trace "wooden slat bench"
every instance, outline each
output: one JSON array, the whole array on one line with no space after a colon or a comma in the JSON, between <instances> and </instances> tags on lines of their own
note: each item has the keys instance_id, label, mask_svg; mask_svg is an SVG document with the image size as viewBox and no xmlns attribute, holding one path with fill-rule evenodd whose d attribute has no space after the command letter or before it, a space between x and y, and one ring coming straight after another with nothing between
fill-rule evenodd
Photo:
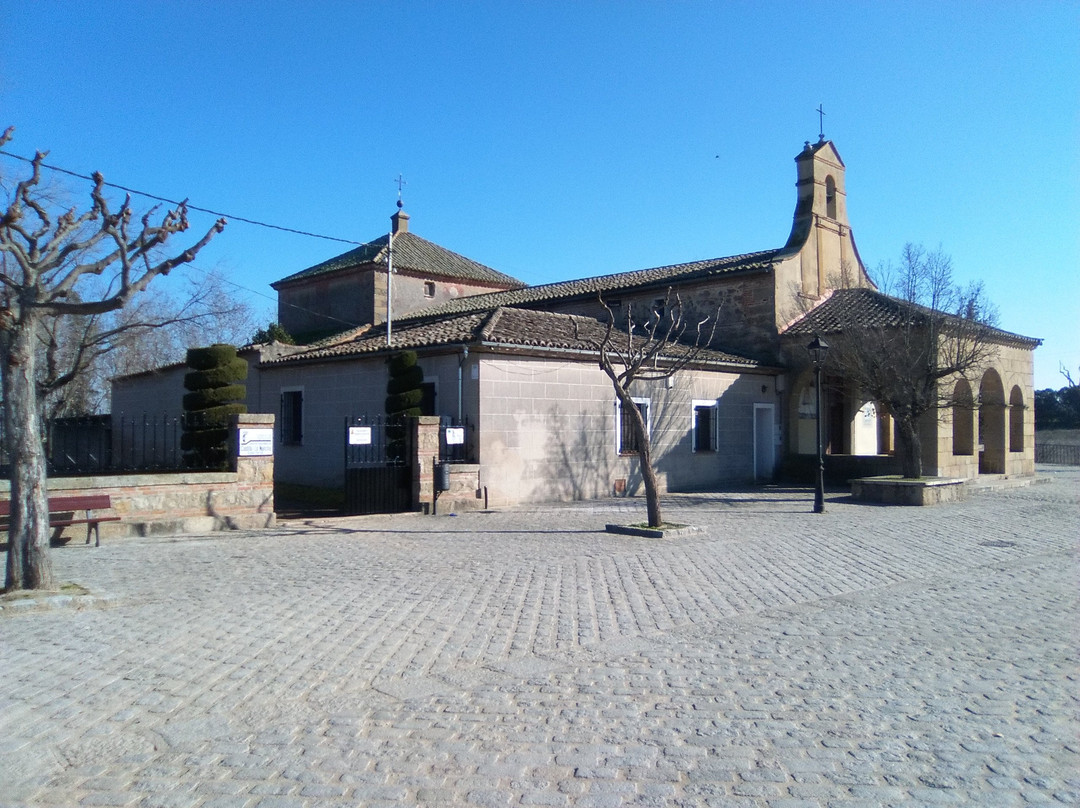
<instances>
[{"instance_id":1,"label":"wooden slat bench","mask_svg":"<svg viewBox=\"0 0 1080 808\"><path fill-rule=\"evenodd\" d=\"M110 495L104 494L81 495L50 497L48 501L49 507L49 524L52 528L83 524L87 525L86 545L90 543L91 531L95 537L95 546L100 546L100 537L99 526L100 522L120 521L120 516L102 515L97 512L110 510L112 507ZM7 530L11 505L10 501L0 501L0 529ZM84 512L84 518L76 518L76 512Z\"/></svg>"}]
</instances>

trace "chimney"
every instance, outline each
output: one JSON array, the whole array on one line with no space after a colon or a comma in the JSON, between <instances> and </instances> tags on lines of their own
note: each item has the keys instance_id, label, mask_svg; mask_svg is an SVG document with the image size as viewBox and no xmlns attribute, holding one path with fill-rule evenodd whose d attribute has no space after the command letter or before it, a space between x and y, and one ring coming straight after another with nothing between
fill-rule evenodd
<instances>
[{"instance_id":1,"label":"chimney","mask_svg":"<svg viewBox=\"0 0 1080 808\"><path fill-rule=\"evenodd\" d=\"M399 208L400 209L391 216L392 225L392 234L407 233L408 229L409 215Z\"/></svg>"}]
</instances>

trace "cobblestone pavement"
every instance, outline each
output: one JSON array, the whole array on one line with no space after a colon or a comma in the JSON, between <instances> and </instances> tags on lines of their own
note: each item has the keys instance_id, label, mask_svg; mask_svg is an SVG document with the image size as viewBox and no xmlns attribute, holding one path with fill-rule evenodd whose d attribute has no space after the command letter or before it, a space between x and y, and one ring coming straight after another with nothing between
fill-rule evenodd
<instances>
[{"instance_id":1,"label":"cobblestone pavement","mask_svg":"<svg viewBox=\"0 0 1080 808\"><path fill-rule=\"evenodd\" d=\"M700 532L660 541L605 534L603 523L637 519L642 503L619 500L455 516L388 516L292 523L272 532L130 540L95 548L72 546L54 552L58 576L112 596L107 608L11 613L0 619L0 804L7 806L140 806L144 808L291 808L295 806L752 806L1080 804L1078 617L1080 472L1046 467L1041 485L975 494L965 503L929 508L873 508L830 495L826 514L810 515L808 492L776 489L668 497L666 517L701 527Z\"/></svg>"}]
</instances>

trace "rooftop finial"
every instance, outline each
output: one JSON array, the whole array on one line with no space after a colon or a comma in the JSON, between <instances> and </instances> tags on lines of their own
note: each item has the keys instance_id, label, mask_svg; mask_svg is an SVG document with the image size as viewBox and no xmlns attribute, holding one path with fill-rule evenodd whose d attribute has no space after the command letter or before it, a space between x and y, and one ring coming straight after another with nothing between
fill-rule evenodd
<instances>
[{"instance_id":1,"label":"rooftop finial","mask_svg":"<svg viewBox=\"0 0 1080 808\"><path fill-rule=\"evenodd\" d=\"M823 108L823 103L819 103L819 106L816 111L818 112L819 116L819 143L824 142L823 123L823 119L825 115Z\"/></svg>"},{"instance_id":2,"label":"rooftop finial","mask_svg":"<svg viewBox=\"0 0 1080 808\"><path fill-rule=\"evenodd\" d=\"M408 184L403 179L402 174L401 176L400 172L398 177L395 181L398 186L398 198L396 204L399 210L403 208L402 193L402 189L405 184Z\"/></svg>"}]
</instances>

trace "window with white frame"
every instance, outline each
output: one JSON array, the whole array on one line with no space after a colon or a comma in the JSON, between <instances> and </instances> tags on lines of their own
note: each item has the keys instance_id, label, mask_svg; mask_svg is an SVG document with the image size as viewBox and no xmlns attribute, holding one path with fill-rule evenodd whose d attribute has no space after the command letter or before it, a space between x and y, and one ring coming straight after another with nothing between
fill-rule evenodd
<instances>
[{"instance_id":1,"label":"window with white frame","mask_svg":"<svg viewBox=\"0 0 1080 808\"><path fill-rule=\"evenodd\" d=\"M286 389L281 392L280 406L281 410L280 421L280 433L282 445L298 445L302 443L303 433L303 389Z\"/></svg>"},{"instance_id":2,"label":"window with white frame","mask_svg":"<svg viewBox=\"0 0 1080 808\"><path fill-rule=\"evenodd\" d=\"M633 417L629 410L624 410L620 402L617 402L616 413L616 428L617 450L619 454L636 454L640 449L634 433L632 421ZM647 440L651 434L650 413L650 399L633 397L633 401L645 425L645 435Z\"/></svg>"},{"instance_id":3,"label":"window with white frame","mask_svg":"<svg viewBox=\"0 0 1080 808\"><path fill-rule=\"evenodd\" d=\"M717 450L717 402L712 400L693 400L692 405L692 452L711 452Z\"/></svg>"}]
</instances>

